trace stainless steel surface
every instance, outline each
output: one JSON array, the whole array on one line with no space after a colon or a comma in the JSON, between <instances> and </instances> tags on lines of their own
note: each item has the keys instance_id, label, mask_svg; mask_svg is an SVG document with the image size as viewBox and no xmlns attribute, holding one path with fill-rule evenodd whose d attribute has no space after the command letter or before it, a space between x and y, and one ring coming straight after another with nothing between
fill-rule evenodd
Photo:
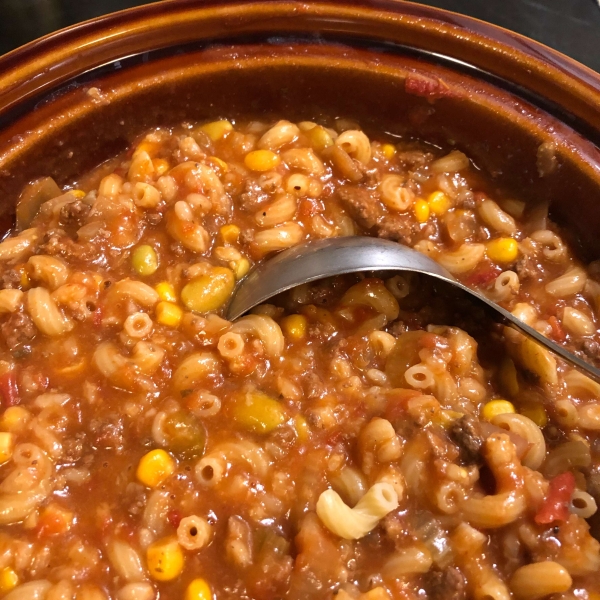
<instances>
[{"instance_id":1,"label":"stainless steel surface","mask_svg":"<svg viewBox=\"0 0 600 600\"><path fill-rule=\"evenodd\" d=\"M252 308L280 293L302 284L332 276L363 271L392 270L409 271L428 275L456 286L493 309L503 323L520 331L551 351L571 365L585 372L596 381L600 382L600 369L589 364L541 334L486 297L456 281L448 271L431 259L420 253L400 244L384 240L361 236L312 241L282 252L253 269L235 290L227 310L227 319L234 320Z\"/></svg>"}]
</instances>

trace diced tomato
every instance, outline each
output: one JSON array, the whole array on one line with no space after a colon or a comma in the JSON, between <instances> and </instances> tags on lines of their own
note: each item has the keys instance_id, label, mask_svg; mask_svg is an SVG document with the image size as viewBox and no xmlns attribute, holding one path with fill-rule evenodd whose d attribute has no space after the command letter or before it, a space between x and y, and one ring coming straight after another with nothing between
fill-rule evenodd
<instances>
[{"instance_id":1,"label":"diced tomato","mask_svg":"<svg viewBox=\"0 0 600 600\"><path fill-rule=\"evenodd\" d=\"M399 419L405 417L406 410L408 401L413 398L421 395L421 392L412 389L396 388L386 394L387 400L387 404L384 417L393 423Z\"/></svg>"},{"instance_id":2,"label":"diced tomato","mask_svg":"<svg viewBox=\"0 0 600 600\"><path fill-rule=\"evenodd\" d=\"M464 283L468 286L475 286L482 287L487 285L496 279L502 270L488 263L481 266L466 279Z\"/></svg>"},{"instance_id":3,"label":"diced tomato","mask_svg":"<svg viewBox=\"0 0 600 600\"><path fill-rule=\"evenodd\" d=\"M561 324L555 316L551 316L548 321L551 326L552 330L552 335L556 341L560 342L564 342L566 339L566 334Z\"/></svg>"},{"instance_id":4,"label":"diced tomato","mask_svg":"<svg viewBox=\"0 0 600 600\"><path fill-rule=\"evenodd\" d=\"M344 435L342 431L336 429L330 432L325 441L326 446L334 447L341 443L344 438Z\"/></svg>"},{"instance_id":5,"label":"diced tomato","mask_svg":"<svg viewBox=\"0 0 600 600\"><path fill-rule=\"evenodd\" d=\"M442 79L426 76L419 73L410 73L405 80L405 91L410 94L432 99L456 96L456 92L447 85Z\"/></svg>"},{"instance_id":6,"label":"diced tomato","mask_svg":"<svg viewBox=\"0 0 600 600\"><path fill-rule=\"evenodd\" d=\"M572 472L565 472L555 477L550 481L548 493L541 507L535 517L536 524L549 524L555 521L566 521L569 516L568 504L575 488L575 478Z\"/></svg>"},{"instance_id":7,"label":"diced tomato","mask_svg":"<svg viewBox=\"0 0 600 600\"><path fill-rule=\"evenodd\" d=\"M424 332L419 341L422 348L430 349L431 350L435 349L438 345L440 341L440 337L434 333L428 332Z\"/></svg>"},{"instance_id":8,"label":"diced tomato","mask_svg":"<svg viewBox=\"0 0 600 600\"><path fill-rule=\"evenodd\" d=\"M4 407L8 407L16 405L20 403L20 399L18 394L18 390L16 380L16 375L14 370L10 370L0 376L0 393L2 397Z\"/></svg>"},{"instance_id":9,"label":"diced tomato","mask_svg":"<svg viewBox=\"0 0 600 600\"><path fill-rule=\"evenodd\" d=\"M305 198L300 201L298 213L301 219L302 218L313 216L323 210L321 203L317 200L309 198Z\"/></svg>"},{"instance_id":10,"label":"diced tomato","mask_svg":"<svg viewBox=\"0 0 600 600\"><path fill-rule=\"evenodd\" d=\"M167 514L167 519L172 526L176 529L178 528L181 521L183 517L180 511L176 509L172 509L174 510L170 510Z\"/></svg>"},{"instance_id":11,"label":"diced tomato","mask_svg":"<svg viewBox=\"0 0 600 600\"><path fill-rule=\"evenodd\" d=\"M66 533L72 526L74 518L73 513L55 504L49 504L41 513L37 526L37 533L39 537L44 537Z\"/></svg>"}]
</instances>

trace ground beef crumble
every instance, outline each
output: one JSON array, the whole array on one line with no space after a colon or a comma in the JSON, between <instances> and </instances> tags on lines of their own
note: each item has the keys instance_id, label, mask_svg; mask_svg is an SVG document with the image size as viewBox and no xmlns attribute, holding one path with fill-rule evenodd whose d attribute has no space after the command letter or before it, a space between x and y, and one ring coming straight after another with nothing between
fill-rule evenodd
<instances>
[{"instance_id":1,"label":"ground beef crumble","mask_svg":"<svg viewBox=\"0 0 600 600\"><path fill-rule=\"evenodd\" d=\"M32 319L26 313L18 312L11 315L0 327L0 332L8 348L13 354L18 353L28 352L28 344L36 337L37 329Z\"/></svg>"},{"instance_id":2,"label":"ground beef crumble","mask_svg":"<svg viewBox=\"0 0 600 600\"><path fill-rule=\"evenodd\" d=\"M427 574L425 586L429 600L463 600L466 596L466 582L464 577L460 571L455 567L448 567L442 571L434 570Z\"/></svg>"},{"instance_id":3,"label":"ground beef crumble","mask_svg":"<svg viewBox=\"0 0 600 600\"><path fill-rule=\"evenodd\" d=\"M463 461L468 464L472 464L479 461L481 449L483 444L483 438L479 430L478 422L472 416L466 415L454 422L450 430L450 437L458 446L460 450L460 455Z\"/></svg>"},{"instance_id":4,"label":"ground beef crumble","mask_svg":"<svg viewBox=\"0 0 600 600\"><path fill-rule=\"evenodd\" d=\"M387 211L370 190L364 187L344 186L338 190L338 196L343 205L353 219L364 229L372 235L409 245L413 243L415 234L419 231L419 226L410 215L393 213Z\"/></svg>"}]
</instances>

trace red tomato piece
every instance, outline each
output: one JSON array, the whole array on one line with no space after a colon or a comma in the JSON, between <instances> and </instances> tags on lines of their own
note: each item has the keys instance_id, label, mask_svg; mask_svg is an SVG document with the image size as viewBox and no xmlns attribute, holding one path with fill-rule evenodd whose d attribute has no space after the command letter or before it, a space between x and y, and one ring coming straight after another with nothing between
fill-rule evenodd
<instances>
[{"instance_id":1,"label":"red tomato piece","mask_svg":"<svg viewBox=\"0 0 600 600\"><path fill-rule=\"evenodd\" d=\"M176 509L174 509L169 511L167 515L167 519L172 526L176 529L178 528L181 521L183 517L180 511Z\"/></svg>"},{"instance_id":2,"label":"red tomato piece","mask_svg":"<svg viewBox=\"0 0 600 600\"><path fill-rule=\"evenodd\" d=\"M20 398L19 398L15 372L11 370L0 376L0 393L2 396L4 408L16 405L20 403Z\"/></svg>"},{"instance_id":3,"label":"red tomato piece","mask_svg":"<svg viewBox=\"0 0 600 600\"><path fill-rule=\"evenodd\" d=\"M557 476L550 480L548 493L541 507L535 517L536 524L549 524L555 521L566 521L569 516L568 504L575 488L575 478L572 472L566 472Z\"/></svg>"},{"instance_id":4,"label":"red tomato piece","mask_svg":"<svg viewBox=\"0 0 600 600\"><path fill-rule=\"evenodd\" d=\"M500 269L489 264L485 264L478 268L476 271L469 275L465 281L465 285L482 287L487 285L497 278L501 271Z\"/></svg>"},{"instance_id":5,"label":"red tomato piece","mask_svg":"<svg viewBox=\"0 0 600 600\"><path fill-rule=\"evenodd\" d=\"M564 342L566 339L566 334L561 324L554 315L548 318L548 321L551 326L552 330L552 334L555 340L559 342Z\"/></svg>"}]
</instances>

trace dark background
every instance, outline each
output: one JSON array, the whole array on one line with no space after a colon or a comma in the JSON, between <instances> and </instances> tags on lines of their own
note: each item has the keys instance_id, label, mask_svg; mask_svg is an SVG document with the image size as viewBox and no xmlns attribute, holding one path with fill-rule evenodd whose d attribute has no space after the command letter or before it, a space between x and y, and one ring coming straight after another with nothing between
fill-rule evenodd
<instances>
[{"instance_id":1,"label":"dark background","mask_svg":"<svg viewBox=\"0 0 600 600\"><path fill-rule=\"evenodd\" d=\"M422 3L466 14L508 28L537 40L568 55L600 72L600 8L595 0L422 0ZM0 0L0 55L29 41L57 29L104 14L148 2L132 0Z\"/></svg>"}]
</instances>

